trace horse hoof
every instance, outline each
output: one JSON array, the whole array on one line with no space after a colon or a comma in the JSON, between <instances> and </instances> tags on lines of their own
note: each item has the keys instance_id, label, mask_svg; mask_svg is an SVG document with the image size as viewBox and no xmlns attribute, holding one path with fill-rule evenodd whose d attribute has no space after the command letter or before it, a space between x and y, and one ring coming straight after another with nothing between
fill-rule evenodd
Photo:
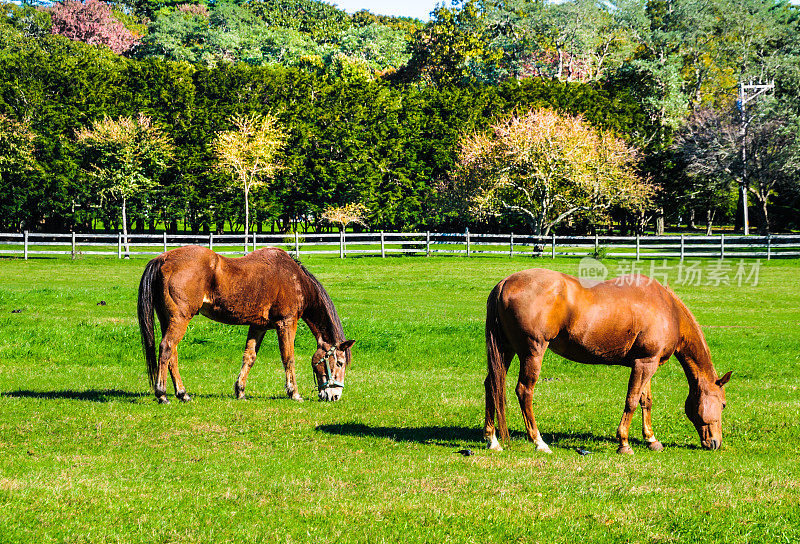
<instances>
[{"instance_id":1,"label":"horse hoof","mask_svg":"<svg viewBox=\"0 0 800 544\"><path fill-rule=\"evenodd\" d=\"M168 400L166 396L161 396L157 397L157 399L160 404L168 404L170 403L169 398Z\"/></svg>"},{"instance_id":2,"label":"horse hoof","mask_svg":"<svg viewBox=\"0 0 800 544\"><path fill-rule=\"evenodd\" d=\"M653 441L648 444L649 449L653 451L661 451L665 448L664 447L662 443L658 441Z\"/></svg>"},{"instance_id":3,"label":"horse hoof","mask_svg":"<svg viewBox=\"0 0 800 544\"><path fill-rule=\"evenodd\" d=\"M631 447L627 445L623 446L619 446L617 453L619 454L626 455L633 455L634 453Z\"/></svg>"},{"instance_id":4,"label":"horse hoof","mask_svg":"<svg viewBox=\"0 0 800 544\"><path fill-rule=\"evenodd\" d=\"M552 450L550 449L548 445L544 444L545 445L537 445L536 450L547 454L552 454Z\"/></svg>"},{"instance_id":5,"label":"horse hoof","mask_svg":"<svg viewBox=\"0 0 800 544\"><path fill-rule=\"evenodd\" d=\"M302 396L298 395L294 395L291 397L293 401L299 402L303 402L304 400Z\"/></svg>"},{"instance_id":6,"label":"horse hoof","mask_svg":"<svg viewBox=\"0 0 800 544\"><path fill-rule=\"evenodd\" d=\"M189 394L184 393L183 395L178 396L178 399L182 402L187 403L185 402L189 402L192 400Z\"/></svg>"},{"instance_id":7,"label":"horse hoof","mask_svg":"<svg viewBox=\"0 0 800 544\"><path fill-rule=\"evenodd\" d=\"M241 393L236 396L237 400L239 400L243 401L247 400L247 398L245 394L243 393Z\"/></svg>"},{"instance_id":8,"label":"horse hoof","mask_svg":"<svg viewBox=\"0 0 800 544\"><path fill-rule=\"evenodd\" d=\"M503 448L494 436L491 437L486 439L487 445L487 449L498 452L503 451Z\"/></svg>"}]
</instances>

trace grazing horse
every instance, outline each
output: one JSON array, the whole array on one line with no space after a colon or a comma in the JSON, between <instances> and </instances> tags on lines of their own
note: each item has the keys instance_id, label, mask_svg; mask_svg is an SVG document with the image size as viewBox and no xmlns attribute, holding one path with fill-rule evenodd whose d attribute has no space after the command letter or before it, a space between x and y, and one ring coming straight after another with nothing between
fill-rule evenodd
<instances>
[{"instance_id":1,"label":"grazing horse","mask_svg":"<svg viewBox=\"0 0 800 544\"><path fill-rule=\"evenodd\" d=\"M507 370L515 354L521 362L516 390L528 438L535 443L538 451L550 452L537 427L532 408L533 393L546 349L573 361L588 364L623 365L631 368L624 411L617 432L619 443L618 453L633 454L628 442L629 428L638 403L643 411L643 437L651 450L659 451L664 448L654 435L651 422L652 399L650 381L656 370L674 354L683 368L689 383L689 394L685 404L685 413L696 428L703 448L717 449L722 442L721 413L725 405L724 384L728 382L731 371L719 379L712 364L708 346L694 316L671 290L642 275L627 275L590 286L569 275L545 269L530 269L510 275L496 285L488 298L485 330L489 376L485 379L486 411L484 435L490 449L502 450L495 433L495 415L502 440L509 437L505 414L506 394L505 383Z\"/></svg>"},{"instance_id":2,"label":"grazing horse","mask_svg":"<svg viewBox=\"0 0 800 544\"><path fill-rule=\"evenodd\" d=\"M190 245L163 253L148 263L141 278L138 300L138 317L150 383L159 402L166 403L166 377L169 368L177 399L189 401L178 370L177 345L184 336L190 319L199 313L213 320L232 325L249 325L242 366L234 387L236 397L243 399L248 374L254 362L266 330L276 329L286 380L286 394L296 401L303 401L296 384L294 344L298 320L303 319L317 340L317 349L311 360L320 400L335 401L342 396L346 367L350 364L352 340L345 340L342 325L329 295L313 275L281 249L265 247L240 258L229 259L203 247ZM155 355L154 310L159 320L162 333L158 360Z\"/></svg>"}]
</instances>

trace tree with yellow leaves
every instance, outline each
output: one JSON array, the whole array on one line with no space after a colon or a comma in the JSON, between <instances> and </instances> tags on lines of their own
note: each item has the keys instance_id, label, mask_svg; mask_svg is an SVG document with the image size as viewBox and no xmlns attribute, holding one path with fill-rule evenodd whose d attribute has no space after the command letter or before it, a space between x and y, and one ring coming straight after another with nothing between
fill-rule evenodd
<instances>
[{"instance_id":1,"label":"tree with yellow leaves","mask_svg":"<svg viewBox=\"0 0 800 544\"><path fill-rule=\"evenodd\" d=\"M537 109L496 123L487 132L464 135L460 141L459 159L447 192L472 214L481 217L514 213L523 215L535 235L547 235L553 227L568 218L580 214L596 221L604 217L612 206L626 208L634 212L641 212L649 205L653 188L634 172L634 151L610 132L595 129L579 116L563 115L548 109Z\"/></svg>"},{"instance_id":2,"label":"tree with yellow leaves","mask_svg":"<svg viewBox=\"0 0 800 544\"><path fill-rule=\"evenodd\" d=\"M280 167L276 157L285 144L286 135L277 118L269 114L264 115L235 115L229 120L234 129L218 133L213 143L213 150L219 160L218 167L231 173L235 183L243 189L245 201L245 241L249 235L249 194L251 189L273 178Z\"/></svg>"},{"instance_id":3,"label":"tree with yellow leaves","mask_svg":"<svg viewBox=\"0 0 800 544\"><path fill-rule=\"evenodd\" d=\"M128 241L127 220L127 202L132 196L151 189L157 185L159 176L163 173L173 155L174 148L171 138L146 115L140 113L137 117L122 116L116 119L106 116L96 121L89 127L84 127L77 132L77 138L92 165L89 175L94 179L102 196L120 200L121 215L126 257L130 250Z\"/></svg>"}]
</instances>

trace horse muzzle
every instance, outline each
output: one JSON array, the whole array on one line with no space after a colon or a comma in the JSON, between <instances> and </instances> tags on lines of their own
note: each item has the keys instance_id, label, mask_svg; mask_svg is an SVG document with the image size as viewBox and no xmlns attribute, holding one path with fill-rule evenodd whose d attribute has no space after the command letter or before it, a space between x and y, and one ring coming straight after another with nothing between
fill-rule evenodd
<instances>
[{"instance_id":1,"label":"horse muzzle","mask_svg":"<svg viewBox=\"0 0 800 544\"><path fill-rule=\"evenodd\" d=\"M329 402L336 401L340 399L343 393L343 387L335 386L329 386L329 387L319 390L318 396L320 401L324 401Z\"/></svg>"},{"instance_id":2,"label":"horse muzzle","mask_svg":"<svg viewBox=\"0 0 800 544\"><path fill-rule=\"evenodd\" d=\"M713 438L701 442L702 448L710 450L714 450L718 449L721 445L721 440L713 439Z\"/></svg>"}]
</instances>

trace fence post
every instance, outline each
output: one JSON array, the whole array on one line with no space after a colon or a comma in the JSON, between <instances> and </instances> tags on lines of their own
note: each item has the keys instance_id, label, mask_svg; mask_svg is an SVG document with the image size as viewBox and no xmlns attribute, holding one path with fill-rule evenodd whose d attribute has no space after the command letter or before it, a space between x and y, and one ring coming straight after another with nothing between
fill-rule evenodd
<instances>
[{"instance_id":1,"label":"fence post","mask_svg":"<svg viewBox=\"0 0 800 544\"><path fill-rule=\"evenodd\" d=\"M767 260L770 260L771 258L771 236L769 233L767 236Z\"/></svg>"},{"instance_id":2,"label":"fence post","mask_svg":"<svg viewBox=\"0 0 800 544\"><path fill-rule=\"evenodd\" d=\"M24 232L24 240L23 244L24 248L23 252L24 254L24 259L27 260L28 258L28 251L29 237L29 233L26 229Z\"/></svg>"},{"instance_id":3,"label":"fence post","mask_svg":"<svg viewBox=\"0 0 800 544\"><path fill-rule=\"evenodd\" d=\"M165 253L167 250L167 233L168 232L164 231L163 236L163 247Z\"/></svg>"},{"instance_id":4,"label":"fence post","mask_svg":"<svg viewBox=\"0 0 800 544\"><path fill-rule=\"evenodd\" d=\"M296 229L294 233L295 243L295 252L296 258L300 258L299 236L299 235Z\"/></svg>"},{"instance_id":5,"label":"fence post","mask_svg":"<svg viewBox=\"0 0 800 544\"><path fill-rule=\"evenodd\" d=\"M467 258L471 256L470 235L469 230L467 227L465 230L466 251Z\"/></svg>"},{"instance_id":6,"label":"fence post","mask_svg":"<svg viewBox=\"0 0 800 544\"><path fill-rule=\"evenodd\" d=\"M385 236L384 231L380 231L380 237L381 257L385 259Z\"/></svg>"},{"instance_id":7,"label":"fence post","mask_svg":"<svg viewBox=\"0 0 800 544\"><path fill-rule=\"evenodd\" d=\"M595 232L594 241L594 249L595 259L598 255L599 251L599 238L597 232Z\"/></svg>"},{"instance_id":8,"label":"fence post","mask_svg":"<svg viewBox=\"0 0 800 544\"><path fill-rule=\"evenodd\" d=\"M680 260L682 261L684 260L685 252L685 243L684 236L685 235L681 234L680 239Z\"/></svg>"},{"instance_id":9,"label":"fence post","mask_svg":"<svg viewBox=\"0 0 800 544\"><path fill-rule=\"evenodd\" d=\"M244 235L244 239L243 252L244 255L247 255L249 246L249 233Z\"/></svg>"},{"instance_id":10,"label":"fence post","mask_svg":"<svg viewBox=\"0 0 800 544\"><path fill-rule=\"evenodd\" d=\"M209 249L213 251L213 233L210 233L209 236Z\"/></svg>"},{"instance_id":11,"label":"fence post","mask_svg":"<svg viewBox=\"0 0 800 544\"><path fill-rule=\"evenodd\" d=\"M118 234L118 259L122 259L122 235L119 231Z\"/></svg>"},{"instance_id":12,"label":"fence post","mask_svg":"<svg viewBox=\"0 0 800 544\"><path fill-rule=\"evenodd\" d=\"M76 258L76 233L72 230L71 237L71 256L73 260Z\"/></svg>"},{"instance_id":13,"label":"fence post","mask_svg":"<svg viewBox=\"0 0 800 544\"><path fill-rule=\"evenodd\" d=\"M555 259L556 249L556 237L555 233L552 233L551 254L551 259Z\"/></svg>"},{"instance_id":14,"label":"fence post","mask_svg":"<svg viewBox=\"0 0 800 544\"><path fill-rule=\"evenodd\" d=\"M721 235L720 233L720 259L724 259L724 241L725 237L723 232Z\"/></svg>"},{"instance_id":15,"label":"fence post","mask_svg":"<svg viewBox=\"0 0 800 544\"><path fill-rule=\"evenodd\" d=\"M637 232L635 241L636 245L636 260L639 261L640 259L640 236Z\"/></svg>"},{"instance_id":16,"label":"fence post","mask_svg":"<svg viewBox=\"0 0 800 544\"><path fill-rule=\"evenodd\" d=\"M254 232L252 233L253 241L253 251L254 253L257 249L256 233Z\"/></svg>"},{"instance_id":17,"label":"fence post","mask_svg":"<svg viewBox=\"0 0 800 544\"><path fill-rule=\"evenodd\" d=\"M512 231L510 234L510 257L513 258L514 248L514 235Z\"/></svg>"},{"instance_id":18,"label":"fence post","mask_svg":"<svg viewBox=\"0 0 800 544\"><path fill-rule=\"evenodd\" d=\"M431 253L430 246L430 231L426 231L426 257L430 257L430 251Z\"/></svg>"},{"instance_id":19,"label":"fence post","mask_svg":"<svg viewBox=\"0 0 800 544\"><path fill-rule=\"evenodd\" d=\"M344 243L345 245L344 236L344 230L340 230L340 258L344 258L345 254L344 253Z\"/></svg>"}]
</instances>

